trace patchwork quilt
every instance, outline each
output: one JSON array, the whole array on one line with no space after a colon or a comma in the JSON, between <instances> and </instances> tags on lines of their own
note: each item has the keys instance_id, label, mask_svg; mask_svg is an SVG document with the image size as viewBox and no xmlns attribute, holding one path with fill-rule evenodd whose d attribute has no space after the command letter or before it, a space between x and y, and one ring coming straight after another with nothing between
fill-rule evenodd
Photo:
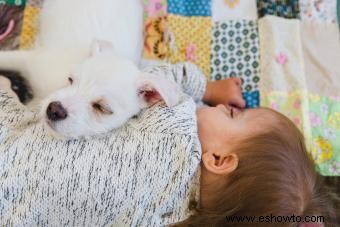
<instances>
[{"instance_id":1,"label":"patchwork quilt","mask_svg":"<svg viewBox=\"0 0 340 227\"><path fill-rule=\"evenodd\" d=\"M0 50L28 49L32 47L37 31L38 27L39 12L43 2L43 0L0 0Z\"/></svg>"},{"instance_id":2,"label":"patchwork quilt","mask_svg":"<svg viewBox=\"0 0 340 227\"><path fill-rule=\"evenodd\" d=\"M255 108L261 106L272 108L285 114L304 132L311 154L323 175L332 176L340 176L340 36L339 28L340 14L340 0L148 0L141 0L144 7L144 36L143 65L157 64L164 61L173 63L188 61L196 63L205 74L208 80L218 80L230 77L241 77L243 94L249 108ZM0 0L0 50L19 49L31 48L38 26L39 11L43 0Z\"/></svg>"},{"instance_id":3,"label":"patchwork quilt","mask_svg":"<svg viewBox=\"0 0 340 227\"><path fill-rule=\"evenodd\" d=\"M338 10L340 1L332 0L201 0L143 0L145 13L144 42L143 56L145 64L156 64L160 61L176 62L181 61L190 61L196 63L206 75L208 80L218 80L230 77L240 77L243 82L243 93L249 107L254 108L260 106L268 107L284 113L304 132L310 151L322 174L330 176L340 175L340 66L340 36L338 24L340 12Z\"/></svg>"}]
</instances>

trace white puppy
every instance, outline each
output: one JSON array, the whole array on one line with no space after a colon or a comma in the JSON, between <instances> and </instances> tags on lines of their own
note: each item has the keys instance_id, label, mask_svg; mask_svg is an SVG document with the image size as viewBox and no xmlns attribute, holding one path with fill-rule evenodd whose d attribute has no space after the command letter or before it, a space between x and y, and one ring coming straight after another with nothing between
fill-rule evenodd
<instances>
[{"instance_id":1,"label":"white puppy","mask_svg":"<svg viewBox=\"0 0 340 227\"><path fill-rule=\"evenodd\" d=\"M34 50L30 51L0 52L0 68L3 69L20 71L25 78L31 83L36 101L44 100L42 107L42 118L53 131L57 135L68 138L73 138L103 133L120 126L131 117L139 112L142 107L150 105L162 98L169 107L177 102L178 94L176 86L163 78L143 75L132 62L139 64L142 40L142 6L140 1L104 0L45 0L41 13L39 32ZM113 45L113 49L106 43L98 42L93 45L91 53L88 51L90 44L95 38L109 41ZM119 55L125 57L130 60L125 60L114 55L112 49ZM50 95L52 91L57 91Z\"/></svg>"},{"instance_id":2,"label":"white puppy","mask_svg":"<svg viewBox=\"0 0 340 227\"><path fill-rule=\"evenodd\" d=\"M117 55L125 57L132 61L138 65L140 61L142 48L143 12L142 4L140 0L129 0L127 1L117 0L45 0L44 1L39 20L39 28L34 49L40 51L45 58L34 55L33 58L29 63L24 61L26 57L21 61L10 61L6 58L8 55L1 57L2 53L0 51L0 68L5 69L10 68L14 69L33 70L31 71L23 71L22 75L28 79L32 84L35 97L34 101L39 101L48 94L60 88L63 84L65 80L65 73L64 69L83 59L93 40L105 40L111 43L114 48ZM39 70L47 73L36 73L37 69L27 68L24 67L25 64L30 64L35 61L34 65L40 68ZM19 57L15 52L12 56Z\"/></svg>"},{"instance_id":3,"label":"white puppy","mask_svg":"<svg viewBox=\"0 0 340 227\"><path fill-rule=\"evenodd\" d=\"M65 79L64 87L58 90L44 99L42 106L42 120L51 128L55 135L65 138L74 138L83 137L105 133L124 124L128 119L135 115L143 108L151 105L158 101L163 100L168 107L174 105L178 102L179 96L179 90L176 84L162 77L143 73L139 70L132 61L115 56L113 49L105 42L95 42L89 55L76 65L60 63L58 59L51 61L52 58L57 56L63 59L67 58L69 62L84 53L74 51L71 58L71 52L62 54L57 52L50 51L5 52L0 57L0 62L10 61L12 65L15 65L17 70L24 72L29 75L34 74L42 79L44 75L53 76L57 73L62 73Z\"/></svg>"}]
</instances>

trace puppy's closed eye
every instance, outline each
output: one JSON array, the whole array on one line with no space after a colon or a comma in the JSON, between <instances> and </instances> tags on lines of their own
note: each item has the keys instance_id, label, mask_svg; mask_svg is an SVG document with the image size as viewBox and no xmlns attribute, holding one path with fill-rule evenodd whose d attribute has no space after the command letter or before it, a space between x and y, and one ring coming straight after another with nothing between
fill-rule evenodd
<instances>
[{"instance_id":1,"label":"puppy's closed eye","mask_svg":"<svg viewBox=\"0 0 340 227\"><path fill-rule=\"evenodd\" d=\"M93 110L98 113L108 115L112 115L113 113L113 112L106 104L101 101L96 101L98 102L93 102L92 105Z\"/></svg>"},{"instance_id":2,"label":"puppy's closed eye","mask_svg":"<svg viewBox=\"0 0 340 227\"><path fill-rule=\"evenodd\" d=\"M68 80L71 85L73 84L73 78L72 77L68 77Z\"/></svg>"}]
</instances>

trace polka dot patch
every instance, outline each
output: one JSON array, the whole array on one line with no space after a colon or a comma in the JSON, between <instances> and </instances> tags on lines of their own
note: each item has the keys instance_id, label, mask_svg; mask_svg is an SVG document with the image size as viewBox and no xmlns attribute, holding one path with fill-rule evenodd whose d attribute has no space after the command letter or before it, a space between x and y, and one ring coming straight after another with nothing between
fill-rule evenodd
<instances>
[{"instance_id":1,"label":"polka dot patch","mask_svg":"<svg viewBox=\"0 0 340 227\"><path fill-rule=\"evenodd\" d=\"M243 98L245 99L246 103L246 108L258 108L260 105L260 95L259 91L255 91L253 92L247 92L243 93Z\"/></svg>"},{"instance_id":2,"label":"polka dot patch","mask_svg":"<svg viewBox=\"0 0 340 227\"><path fill-rule=\"evenodd\" d=\"M168 0L168 13L184 16L211 16L211 0Z\"/></svg>"}]
</instances>

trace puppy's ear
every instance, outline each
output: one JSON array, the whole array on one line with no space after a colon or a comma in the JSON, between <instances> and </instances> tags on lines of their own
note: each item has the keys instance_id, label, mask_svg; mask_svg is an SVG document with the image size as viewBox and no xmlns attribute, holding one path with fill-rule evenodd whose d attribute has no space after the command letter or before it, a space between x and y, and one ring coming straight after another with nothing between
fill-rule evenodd
<instances>
[{"instance_id":1,"label":"puppy's ear","mask_svg":"<svg viewBox=\"0 0 340 227\"><path fill-rule=\"evenodd\" d=\"M108 41L102 40L94 40L91 45L91 51L90 56L96 56L100 54L110 52L114 52L114 47L112 43Z\"/></svg>"},{"instance_id":2,"label":"puppy's ear","mask_svg":"<svg viewBox=\"0 0 340 227\"><path fill-rule=\"evenodd\" d=\"M176 105L179 101L181 91L180 90L177 84L162 76L144 73L138 77L137 81L138 95L139 95L142 108L151 106L160 101L164 101L165 104L169 107Z\"/></svg>"}]
</instances>

